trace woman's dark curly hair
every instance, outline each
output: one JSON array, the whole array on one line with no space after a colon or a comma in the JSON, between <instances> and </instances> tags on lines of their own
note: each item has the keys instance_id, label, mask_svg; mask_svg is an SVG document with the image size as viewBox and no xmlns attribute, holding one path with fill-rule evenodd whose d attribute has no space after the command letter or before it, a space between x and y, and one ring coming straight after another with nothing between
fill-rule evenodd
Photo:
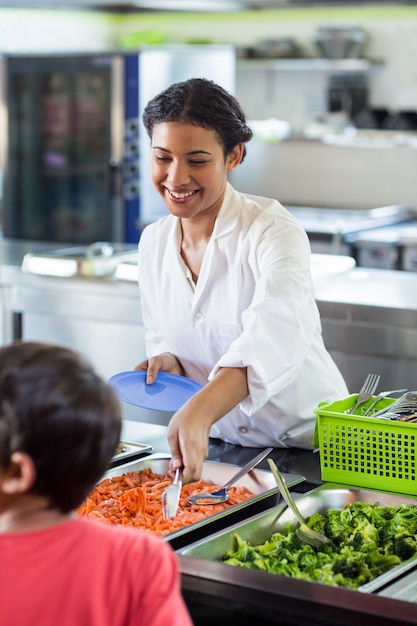
<instances>
[{"instance_id":1,"label":"woman's dark curly hair","mask_svg":"<svg viewBox=\"0 0 417 626\"><path fill-rule=\"evenodd\" d=\"M48 498L50 508L55 508L63 512L70 512L80 504L108 468L119 442L121 426L121 412L119 400L114 390L101 378L81 355L67 348L34 342L17 342L0 348L0 467L6 469L10 466L11 455L18 450L30 456L36 469L36 480L30 491Z\"/></svg>"},{"instance_id":2,"label":"woman's dark curly hair","mask_svg":"<svg viewBox=\"0 0 417 626\"><path fill-rule=\"evenodd\" d=\"M177 122L189 124L215 131L219 141L223 148L225 157L230 154L236 145L247 142L252 138L252 131L246 123L245 115L236 99L219 85L210 80L199 78L193 78L183 82L175 83L150 100L144 110L142 119L148 135L152 139L152 132L155 125L166 122ZM242 162L246 154L246 150L244 146Z\"/></svg>"}]
</instances>

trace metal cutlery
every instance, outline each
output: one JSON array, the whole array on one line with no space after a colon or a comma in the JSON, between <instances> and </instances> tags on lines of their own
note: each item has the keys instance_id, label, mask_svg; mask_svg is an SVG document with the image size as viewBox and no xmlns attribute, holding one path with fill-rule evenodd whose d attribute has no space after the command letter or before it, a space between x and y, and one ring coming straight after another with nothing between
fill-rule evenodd
<instances>
[{"instance_id":1,"label":"metal cutlery","mask_svg":"<svg viewBox=\"0 0 417 626\"><path fill-rule=\"evenodd\" d=\"M164 519L173 518L176 516L180 498L182 485L182 470L178 468L176 470L174 479L171 485L166 488L162 495L162 511Z\"/></svg>"},{"instance_id":2,"label":"metal cutlery","mask_svg":"<svg viewBox=\"0 0 417 626\"><path fill-rule=\"evenodd\" d=\"M372 410L380 401L381 400L385 398L395 394L407 392L407 389L396 389L398 390L393 390L381 392L377 395L373 402L369 405L363 413L363 417L369 415Z\"/></svg>"},{"instance_id":3,"label":"metal cutlery","mask_svg":"<svg viewBox=\"0 0 417 626\"><path fill-rule=\"evenodd\" d=\"M388 406L373 414L373 417L379 417L382 419L401 420L405 421L405 417L413 415L417 410L417 391L408 391Z\"/></svg>"},{"instance_id":4,"label":"metal cutlery","mask_svg":"<svg viewBox=\"0 0 417 626\"><path fill-rule=\"evenodd\" d=\"M268 463L276 481L282 496L285 501L297 518L300 524L300 526L296 528L295 532L300 539L306 543L315 547L320 547L329 541L327 537L316 531L308 527L305 520L299 510L280 472L272 459L267 459Z\"/></svg>"},{"instance_id":5,"label":"metal cutlery","mask_svg":"<svg viewBox=\"0 0 417 626\"><path fill-rule=\"evenodd\" d=\"M374 394L377 388L380 379L380 375L372 374L368 374L363 385L358 394L356 401L354 405L348 412L350 414L354 413L357 408L362 404L370 399Z\"/></svg>"},{"instance_id":6,"label":"metal cutlery","mask_svg":"<svg viewBox=\"0 0 417 626\"><path fill-rule=\"evenodd\" d=\"M262 461L273 449L272 447L266 449L253 458L225 483L223 487L213 492L205 492L192 495L188 500L189 504L198 504L202 505L211 504L216 504L227 501L229 497L227 491L228 488Z\"/></svg>"}]
</instances>

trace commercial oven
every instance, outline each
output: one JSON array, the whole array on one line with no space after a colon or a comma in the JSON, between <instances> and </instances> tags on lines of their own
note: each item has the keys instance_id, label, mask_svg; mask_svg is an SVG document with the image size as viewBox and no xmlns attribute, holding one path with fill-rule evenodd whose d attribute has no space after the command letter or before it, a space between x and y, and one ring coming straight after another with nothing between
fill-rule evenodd
<instances>
[{"instance_id":1,"label":"commercial oven","mask_svg":"<svg viewBox=\"0 0 417 626\"><path fill-rule=\"evenodd\" d=\"M229 45L169 45L158 47L145 47L129 53L50 54L7 54L0 58L0 175L3 179L2 228L4 236L8 238L83 244L99 241L137 243L142 225L159 217L163 210L158 197L152 191L148 173L149 140L141 123L141 113L148 100L172 83L194 77L205 77L216 81L233 93L235 89L235 48Z\"/></svg>"},{"instance_id":2,"label":"commercial oven","mask_svg":"<svg viewBox=\"0 0 417 626\"><path fill-rule=\"evenodd\" d=\"M123 60L121 56L108 54L86 55L27 55L9 54L2 58L2 83L4 130L1 141L3 166L3 234L8 238L82 243L103 240L123 241L126 237L122 200L119 188L120 164L123 157Z\"/></svg>"}]
</instances>

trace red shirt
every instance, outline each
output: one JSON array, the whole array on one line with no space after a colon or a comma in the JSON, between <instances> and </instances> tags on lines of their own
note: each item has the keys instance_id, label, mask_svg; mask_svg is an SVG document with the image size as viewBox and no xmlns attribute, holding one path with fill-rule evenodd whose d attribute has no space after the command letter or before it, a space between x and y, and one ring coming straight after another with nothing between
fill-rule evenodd
<instances>
[{"instance_id":1,"label":"red shirt","mask_svg":"<svg viewBox=\"0 0 417 626\"><path fill-rule=\"evenodd\" d=\"M67 522L44 530L24 533L0 534L0 622L6 626L190 626L192 622L180 592L180 579L176 557L169 544L160 539L137 530L110 526L90 519L74 518Z\"/></svg>"}]
</instances>

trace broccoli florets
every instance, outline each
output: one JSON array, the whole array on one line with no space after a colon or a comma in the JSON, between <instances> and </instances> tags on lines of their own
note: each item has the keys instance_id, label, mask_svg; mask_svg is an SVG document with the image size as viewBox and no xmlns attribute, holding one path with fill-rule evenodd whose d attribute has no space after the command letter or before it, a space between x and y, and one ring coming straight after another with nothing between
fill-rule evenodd
<instances>
[{"instance_id":1,"label":"broccoli florets","mask_svg":"<svg viewBox=\"0 0 417 626\"><path fill-rule=\"evenodd\" d=\"M312 528L327 535L329 541L318 549L302 542L288 522L283 530L272 535L271 539L258 546L252 546L235 534L233 541L233 549L224 554L225 563L253 568L306 580L355 589L368 582L417 553L417 508L411 506L383 507L378 504L356 502L340 510L330 510L323 514L315 513L307 520L307 524Z\"/></svg>"},{"instance_id":2,"label":"broccoli florets","mask_svg":"<svg viewBox=\"0 0 417 626\"><path fill-rule=\"evenodd\" d=\"M399 557L392 554L381 554L376 548L373 553L367 555L366 560L372 575L372 579L382 574L391 569L402 562Z\"/></svg>"},{"instance_id":3,"label":"broccoli florets","mask_svg":"<svg viewBox=\"0 0 417 626\"><path fill-rule=\"evenodd\" d=\"M396 537L405 536L417 536L417 521L416 508L411 506L402 505L397 507L391 507L390 512L390 516L386 518L381 530L381 537L383 541L387 541Z\"/></svg>"},{"instance_id":4,"label":"broccoli florets","mask_svg":"<svg viewBox=\"0 0 417 626\"><path fill-rule=\"evenodd\" d=\"M233 548L225 553L224 560L237 559L239 563L253 562L256 557L256 549L247 542L240 537L236 532L233 536Z\"/></svg>"},{"instance_id":5,"label":"broccoli florets","mask_svg":"<svg viewBox=\"0 0 417 626\"><path fill-rule=\"evenodd\" d=\"M336 546L340 546L344 542L350 538L354 530L352 525L352 521L350 511L345 511L329 510L324 517L325 520L323 532Z\"/></svg>"},{"instance_id":6,"label":"broccoli florets","mask_svg":"<svg viewBox=\"0 0 417 626\"><path fill-rule=\"evenodd\" d=\"M343 579L343 585L356 588L368 582L372 577L371 571L365 561L361 558L356 557L356 558L351 557L349 558L341 558L336 560L334 564L333 570L335 574L340 574ZM346 583L348 579L349 583Z\"/></svg>"},{"instance_id":7,"label":"broccoli florets","mask_svg":"<svg viewBox=\"0 0 417 626\"><path fill-rule=\"evenodd\" d=\"M393 546L393 551L394 555L398 557L403 561L410 559L417 551L417 543L416 539L412 537L405 536L403 537L399 537L394 539Z\"/></svg>"},{"instance_id":8,"label":"broccoli florets","mask_svg":"<svg viewBox=\"0 0 417 626\"><path fill-rule=\"evenodd\" d=\"M275 544L280 543L282 547L287 549L290 551L297 551L304 545L296 533L289 528L285 532L289 533L285 535L280 535L277 533L272 536L271 541L275 543Z\"/></svg>"},{"instance_id":9,"label":"broccoli florets","mask_svg":"<svg viewBox=\"0 0 417 626\"><path fill-rule=\"evenodd\" d=\"M324 534L325 531L326 519L321 513L316 512L311 515L306 521L307 525L318 532Z\"/></svg>"}]
</instances>

